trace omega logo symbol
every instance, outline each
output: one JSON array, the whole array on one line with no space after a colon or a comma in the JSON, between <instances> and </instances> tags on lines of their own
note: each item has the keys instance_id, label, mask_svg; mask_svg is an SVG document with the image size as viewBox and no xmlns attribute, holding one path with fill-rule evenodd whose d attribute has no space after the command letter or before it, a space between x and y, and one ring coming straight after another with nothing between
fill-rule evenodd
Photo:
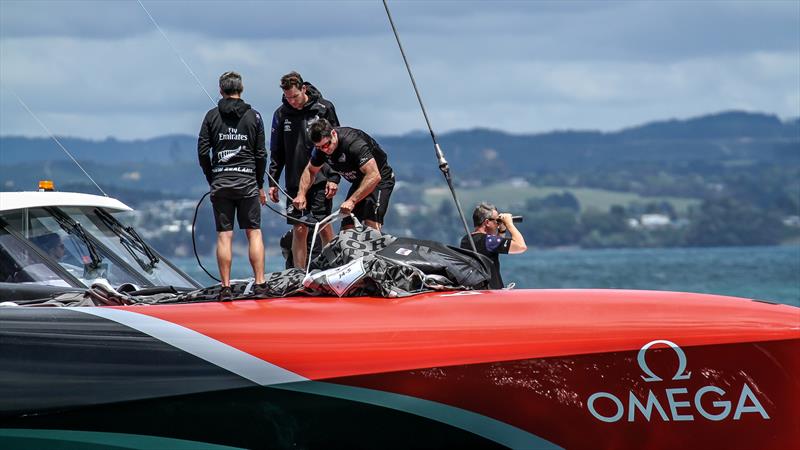
<instances>
[{"instance_id":1,"label":"omega logo symbol","mask_svg":"<svg viewBox=\"0 0 800 450\"><path fill-rule=\"evenodd\" d=\"M674 350L677 355L679 364L676 372L672 379L673 381L689 379L691 375L691 372L685 373L687 362L685 354L681 348L671 341L665 340L654 340L644 345L640 350L637 357L638 363L641 369L648 377L642 376L642 379L647 382L651 382L664 381L652 372L646 363L645 356L648 349L654 345L659 344L663 344L667 345Z\"/></svg>"},{"instance_id":2,"label":"omega logo symbol","mask_svg":"<svg viewBox=\"0 0 800 450\"><path fill-rule=\"evenodd\" d=\"M769 421L770 417L750 386L744 382L734 409L732 400L725 400L726 391L719 387L711 385L705 386L691 393L686 387L671 387L660 390L650 389L646 394L646 398L642 399L631 388L627 394L627 406L623 403L625 395L616 395L610 392L597 392L588 397L587 404L590 413L598 420L608 423L619 422L627 414L627 422L635 422L640 417L648 422L658 417L665 422L695 421L697 416L712 421L722 421L728 418L733 410L733 420L740 420L744 413L757 413L765 420ZM638 352L637 359L639 367L644 374L640 376L646 383L664 381L646 363L647 350L656 345L666 345L677 355L678 367L671 380L680 382L691 378L691 372L687 371L687 358L685 352L676 343L666 340L653 340L642 347Z\"/></svg>"}]
</instances>

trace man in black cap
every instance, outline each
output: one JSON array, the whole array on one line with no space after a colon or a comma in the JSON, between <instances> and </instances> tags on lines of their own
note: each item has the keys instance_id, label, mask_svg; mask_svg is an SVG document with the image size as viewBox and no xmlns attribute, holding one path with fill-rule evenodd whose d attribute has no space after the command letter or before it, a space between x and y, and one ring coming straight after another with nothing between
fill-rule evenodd
<instances>
[{"instance_id":1,"label":"man in black cap","mask_svg":"<svg viewBox=\"0 0 800 450\"><path fill-rule=\"evenodd\" d=\"M269 197L274 202L278 203L278 188L276 184L285 167L285 183L287 194L291 196L297 195L301 175L310 158L313 145L308 136L308 127L317 120L324 119L338 126L339 122L333 103L323 98L320 92L311 83L303 81L302 76L296 72L291 72L281 77L280 86L283 92L282 103L273 114L270 145L270 164ZM325 165L313 180L307 194L308 202L307 209L297 209L292 204L292 198L287 199L287 223L293 226L292 254L294 267L305 267L307 260L307 245L308 226L294 219L318 221L329 215L332 210L332 199L338 190L339 176ZM332 239L332 227L328 225L319 232L324 245Z\"/></svg>"},{"instance_id":2,"label":"man in black cap","mask_svg":"<svg viewBox=\"0 0 800 450\"><path fill-rule=\"evenodd\" d=\"M255 295L266 291L264 271L264 247L260 228L261 218L260 205L266 204L266 194L263 189L266 155L264 125L260 114L240 98L243 88L242 78L237 72L225 72L219 78L219 87L222 98L217 107L210 110L204 118L198 138L198 153L200 165L210 186L217 234L217 259L221 280L220 301L232 300L230 281L234 216L238 220L239 228L245 230L249 244L249 257L255 279Z\"/></svg>"}]
</instances>

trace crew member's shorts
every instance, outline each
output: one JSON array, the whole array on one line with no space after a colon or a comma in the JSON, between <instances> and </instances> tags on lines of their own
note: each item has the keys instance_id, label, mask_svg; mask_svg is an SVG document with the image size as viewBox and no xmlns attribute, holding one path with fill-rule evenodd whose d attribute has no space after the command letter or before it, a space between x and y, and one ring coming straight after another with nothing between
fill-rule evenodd
<instances>
[{"instance_id":1,"label":"crew member's shorts","mask_svg":"<svg viewBox=\"0 0 800 450\"><path fill-rule=\"evenodd\" d=\"M243 198L232 198L222 197L211 195L211 201L213 208L216 227L217 232L228 231L233 231L233 218L238 218L239 229L260 229L261 223L261 210L258 196Z\"/></svg>"},{"instance_id":2,"label":"crew member's shorts","mask_svg":"<svg viewBox=\"0 0 800 450\"><path fill-rule=\"evenodd\" d=\"M316 219L316 221L320 221L332 213L332 199L326 199L325 192L326 183L319 183L312 185L306 195L307 203L307 209L302 211L295 208L292 204L291 200L287 198L286 205L287 217L287 224L291 225L302 224L295 219L301 219L307 222L312 222L311 218Z\"/></svg>"},{"instance_id":3,"label":"crew member's shorts","mask_svg":"<svg viewBox=\"0 0 800 450\"><path fill-rule=\"evenodd\" d=\"M353 215L361 221L371 220L383 225L385 215L388 209L389 200L395 184L394 174L392 177L387 179L382 179L373 191L373 192L356 204L353 210ZM342 226L349 226L354 224L352 218L347 217L342 220ZM358 188L359 184L353 184L347 194L348 199Z\"/></svg>"}]
</instances>

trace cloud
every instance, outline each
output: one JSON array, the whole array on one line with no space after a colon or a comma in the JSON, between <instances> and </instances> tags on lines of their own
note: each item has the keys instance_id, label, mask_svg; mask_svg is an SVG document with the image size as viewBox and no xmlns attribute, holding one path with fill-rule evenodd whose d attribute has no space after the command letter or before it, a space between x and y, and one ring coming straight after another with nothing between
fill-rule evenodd
<instances>
[{"instance_id":1,"label":"cloud","mask_svg":"<svg viewBox=\"0 0 800 450\"><path fill-rule=\"evenodd\" d=\"M515 132L533 132L567 128L616 129L655 119L691 116L735 107L775 113L785 117L800 115L800 2L389 2L434 127L438 132L480 126ZM213 105L136 2L16 1L0 1L0 134L44 134L9 92L17 92L55 133L101 139L111 135L121 138L141 138L170 133L195 133L204 112ZM216 99L216 78L225 70L236 69L245 76L245 98L268 118L280 100L277 78L290 70L298 70L335 102L342 122L379 134L398 134L426 127L380 2L225 2L221 10L218 2L143 1L181 55L199 77L204 88Z\"/></svg>"},{"instance_id":2,"label":"cloud","mask_svg":"<svg viewBox=\"0 0 800 450\"><path fill-rule=\"evenodd\" d=\"M563 53L608 57L680 55L753 50L760 48L783 50L798 47L797 32L800 9L797 2L779 0L773 1L705 2L655 2L465 1L388 2L400 34L445 35L459 39L463 36L508 34L538 55L551 58ZM328 38L377 36L389 33L389 26L381 2L347 1L230 1L223 3L200 1L141 1L164 30L169 32L195 34L211 39L240 40ZM105 2L85 0L3 0L0 22L4 37L65 37L93 39L121 39L150 34L154 26L136 0Z\"/></svg>"}]
</instances>

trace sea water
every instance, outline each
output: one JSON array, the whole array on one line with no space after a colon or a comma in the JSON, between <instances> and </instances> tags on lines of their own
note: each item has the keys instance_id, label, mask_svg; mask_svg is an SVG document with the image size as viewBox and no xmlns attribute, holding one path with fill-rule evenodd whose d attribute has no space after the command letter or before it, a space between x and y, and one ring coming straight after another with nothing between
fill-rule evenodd
<instances>
[{"instance_id":1,"label":"sea water","mask_svg":"<svg viewBox=\"0 0 800 450\"><path fill-rule=\"evenodd\" d=\"M675 249L543 250L530 249L524 254L501 256L501 269L505 283L515 283L517 288L600 288L661 290L717 294L777 302L800 306L800 246L765 247L679 248ZM204 286L216 283L198 267L195 258L180 258L173 261ZM246 256L234 257L232 273L234 278L247 278L253 276ZM284 261L279 254L267 256L266 267L267 272L283 270ZM214 257L203 256L203 264L214 276L218 275Z\"/></svg>"}]
</instances>

